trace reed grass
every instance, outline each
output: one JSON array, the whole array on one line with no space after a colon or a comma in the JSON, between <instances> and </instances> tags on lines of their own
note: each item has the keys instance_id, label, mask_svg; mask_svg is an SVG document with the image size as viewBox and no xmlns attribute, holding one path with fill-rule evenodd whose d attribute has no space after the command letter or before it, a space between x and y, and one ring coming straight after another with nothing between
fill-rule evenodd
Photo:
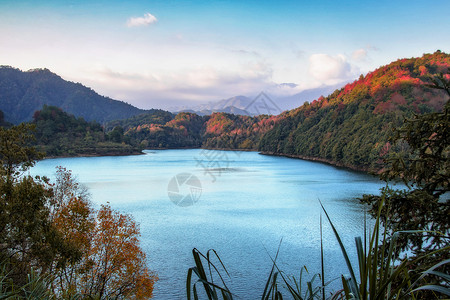
<instances>
[{"instance_id":1,"label":"reed grass","mask_svg":"<svg viewBox=\"0 0 450 300\"><path fill-rule=\"evenodd\" d=\"M449 251L450 245L411 261L401 260L395 255L396 241L399 236L403 234L419 233L425 231L402 231L394 233L390 244L386 243L387 230L380 227L380 221L383 202L379 207L375 224L369 236L364 232L364 240L360 237L355 237L355 243L358 265L358 271L353 266L349 256L340 236L323 204L319 200L322 210L330 225L341 250L349 272L349 276L341 275L342 288L334 293L326 294L326 287L329 283L325 282L325 267L323 257L322 216L320 220L320 240L321 272L313 275L311 280L304 282L304 272L308 272L306 266L301 267L298 278L286 274L277 266L277 259L281 245L281 241L274 259L269 255L272 262L272 268L262 292L261 300L281 300L287 297L294 300L331 299L361 300L402 299L420 299L421 292L427 291L437 299L450 296L450 277L448 273L438 270L448 270L450 259L446 259L437 263L418 276L412 267L421 260L440 251ZM233 299L233 295L227 286L219 270L211 261L211 252L218 259L220 266L229 278L224 264L217 253L213 250L208 250L207 255L203 255L199 250L193 249L195 267L189 269L186 283L187 299L198 299L198 285L201 284L208 299L213 300L224 300ZM429 275L439 279L437 284L427 284L426 279ZM214 282L213 272L221 280ZM285 289L279 289L280 283ZM194 273L197 279L193 278Z\"/></svg>"}]
</instances>

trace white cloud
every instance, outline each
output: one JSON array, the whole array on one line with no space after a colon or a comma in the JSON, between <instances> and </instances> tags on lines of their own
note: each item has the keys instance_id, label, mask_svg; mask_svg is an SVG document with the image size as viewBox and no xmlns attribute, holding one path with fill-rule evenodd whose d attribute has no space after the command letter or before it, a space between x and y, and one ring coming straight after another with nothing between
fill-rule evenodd
<instances>
[{"instance_id":1,"label":"white cloud","mask_svg":"<svg viewBox=\"0 0 450 300\"><path fill-rule=\"evenodd\" d=\"M309 73L315 78L323 83L332 84L347 80L355 76L357 70L349 63L344 55L340 54L333 56L326 54L312 54L309 59Z\"/></svg>"},{"instance_id":2,"label":"white cloud","mask_svg":"<svg viewBox=\"0 0 450 300\"><path fill-rule=\"evenodd\" d=\"M352 59L356 61L363 61L367 59L367 50L363 48L355 50L352 54Z\"/></svg>"},{"instance_id":3,"label":"white cloud","mask_svg":"<svg viewBox=\"0 0 450 300\"><path fill-rule=\"evenodd\" d=\"M253 96L264 90L273 83L271 79L273 71L270 66L262 62L241 64L237 69L230 70L209 66L192 67L181 69L153 69L148 72L136 73L116 71L103 66L98 66L84 72L85 77L83 83L94 88L98 92L116 99L130 102L134 105L143 108L167 108L171 106L190 105L215 101L241 94Z\"/></svg>"},{"instance_id":4,"label":"white cloud","mask_svg":"<svg viewBox=\"0 0 450 300\"><path fill-rule=\"evenodd\" d=\"M128 18L127 25L129 27L133 27L148 26L148 25L156 23L158 21L156 17L153 15L149 13L144 14L144 17L133 17L129 19Z\"/></svg>"}]
</instances>

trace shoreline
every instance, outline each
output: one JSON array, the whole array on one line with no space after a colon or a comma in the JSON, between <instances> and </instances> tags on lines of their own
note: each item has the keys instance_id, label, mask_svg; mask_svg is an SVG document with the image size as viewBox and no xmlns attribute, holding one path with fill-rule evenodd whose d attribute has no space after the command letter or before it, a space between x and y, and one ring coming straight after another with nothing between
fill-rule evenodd
<instances>
[{"instance_id":1,"label":"shoreline","mask_svg":"<svg viewBox=\"0 0 450 300\"><path fill-rule=\"evenodd\" d=\"M372 171L367 168L363 168L344 164L333 161L328 159L315 157L305 156L301 155L287 154L262 151L258 153L262 155L275 156L285 157L289 158L300 159L308 161L318 162L322 163L336 167L346 169L371 175L377 175L376 173Z\"/></svg>"},{"instance_id":2,"label":"shoreline","mask_svg":"<svg viewBox=\"0 0 450 300\"><path fill-rule=\"evenodd\" d=\"M220 151L230 151L257 152L262 155L284 157L322 163L339 168L350 170L355 172L359 172L364 173L370 175L377 175L377 173L372 171L367 168L363 168L344 164L340 163L327 159L322 158L299 155L279 153L263 151L259 151L254 149L237 149L219 148L197 147L187 147L185 148L147 148L142 150L138 152L129 153L123 152L125 153L95 154L80 154L72 155L50 156L46 156L42 159L68 158L77 157L96 157L119 156L144 155L145 153L142 151L149 150L149 151L156 150L172 150L195 149L217 150Z\"/></svg>"},{"instance_id":3,"label":"shoreline","mask_svg":"<svg viewBox=\"0 0 450 300\"><path fill-rule=\"evenodd\" d=\"M55 155L48 156L44 156L43 160L44 159L48 159L65 158L85 157L99 157L118 156L127 156L138 155L142 155L146 154L144 153L142 151L138 152L126 153L127 152L120 153L100 154L101 153L95 154L81 154L69 155L65 155L53 156ZM146 150L148 149L143 149Z\"/></svg>"}]
</instances>

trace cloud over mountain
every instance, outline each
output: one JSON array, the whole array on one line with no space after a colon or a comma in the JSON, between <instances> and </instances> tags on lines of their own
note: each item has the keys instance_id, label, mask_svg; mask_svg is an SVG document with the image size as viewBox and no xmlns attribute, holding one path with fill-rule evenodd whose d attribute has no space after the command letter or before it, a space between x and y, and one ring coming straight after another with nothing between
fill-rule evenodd
<instances>
[{"instance_id":1,"label":"cloud over mountain","mask_svg":"<svg viewBox=\"0 0 450 300\"><path fill-rule=\"evenodd\" d=\"M349 63L347 59L344 55L340 54L333 56L326 54L312 54L309 58L309 73L315 78L323 83L332 84L340 81L344 81L350 78L354 77L356 69Z\"/></svg>"}]
</instances>

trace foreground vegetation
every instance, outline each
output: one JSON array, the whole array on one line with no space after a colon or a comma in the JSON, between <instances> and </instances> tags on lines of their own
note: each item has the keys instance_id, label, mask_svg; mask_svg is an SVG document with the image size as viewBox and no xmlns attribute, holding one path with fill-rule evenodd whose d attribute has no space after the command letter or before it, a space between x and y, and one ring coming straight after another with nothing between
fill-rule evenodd
<instances>
[{"instance_id":1,"label":"foreground vegetation","mask_svg":"<svg viewBox=\"0 0 450 300\"><path fill-rule=\"evenodd\" d=\"M26 175L26 171L43 155L30 145L33 138L32 125L23 124L8 129L0 128L0 193L0 292L1 298L72 299L84 298L99 299L121 299L130 298L143 299L151 297L154 284L158 277L146 267L146 256L139 246L139 229L131 216L120 214L107 205L102 205L97 211L90 202L88 193L75 179L70 172L63 168L57 168L56 181L52 183L44 177Z\"/></svg>"},{"instance_id":2,"label":"foreground vegetation","mask_svg":"<svg viewBox=\"0 0 450 300\"><path fill-rule=\"evenodd\" d=\"M301 268L299 279L284 273L277 264L278 251L273 259L273 265L266 283L262 290L261 300L290 298L295 300L312 299L441 299L450 296L450 286L449 275L450 259L442 259L423 271L419 271L415 266L425 264L424 261L428 260L428 255L417 257L413 260L399 260L396 254L397 239L404 235L424 233L420 230L408 231L399 231L393 234L389 242L386 238L388 230L382 231L380 224L383 203L381 203L373 230L369 238L356 237L355 240L359 271L352 265L346 249L342 243L339 235L326 211L323 207L323 211L331 226L340 246L348 268L349 275L341 275L342 288L337 291L327 291L327 284L324 280L323 248L321 248L321 257L322 271L312 276L310 281L302 281L303 271L307 271L306 267ZM208 250L206 255L194 248L193 255L195 266L188 270L186 286L187 299L207 299L211 300L222 299L226 300L233 299L234 295L226 284L225 274L229 276L225 266L217 253L213 250ZM448 245L429 254L448 256L450 246L448 242L449 237L445 236Z\"/></svg>"}]
</instances>

